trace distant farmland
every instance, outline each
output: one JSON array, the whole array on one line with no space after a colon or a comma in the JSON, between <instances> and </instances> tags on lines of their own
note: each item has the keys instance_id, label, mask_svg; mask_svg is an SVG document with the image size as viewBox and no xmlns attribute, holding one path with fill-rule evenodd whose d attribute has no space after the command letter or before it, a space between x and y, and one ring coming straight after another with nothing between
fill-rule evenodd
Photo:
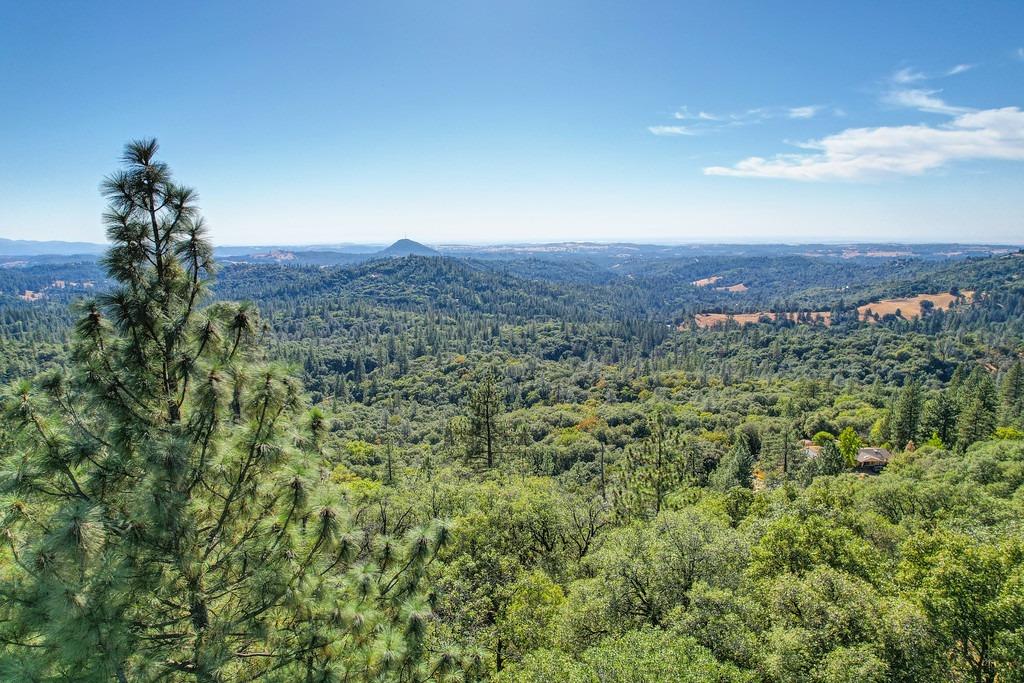
<instances>
[{"instance_id":1,"label":"distant farmland","mask_svg":"<svg viewBox=\"0 0 1024 683\"><path fill-rule=\"evenodd\" d=\"M728 286L716 287L715 289L719 291L727 291L735 293L741 293L747 291L749 288L743 283L739 283L732 285Z\"/></svg>"},{"instance_id":2,"label":"distant farmland","mask_svg":"<svg viewBox=\"0 0 1024 683\"><path fill-rule=\"evenodd\" d=\"M859 319L873 324L888 315L896 315L907 320L921 317L923 308L930 306L934 310L947 310L961 301L971 303L974 298L974 291L962 291L959 296L950 293L924 294L903 298L884 299L859 306L857 312ZM695 321L698 327L704 329L711 328L725 323L730 319L741 325L776 320L778 316L775 312L762 311L747 313L700 313L695 315ZM814 311L810 312L789 312L781 315L790 320L800 324L831 324L831 313L827 311Z\"/></svg>"},{"instance_id":3,"label":"distant farmland","mask_svg":"<svg viewBox=\"0 0 1024 683\"><path fill-rule=\"evenodd\" d=\"M775 312L756 312L754 313L738 313L734 314L724 313L700 313L694 317L699 328L708 328L723 324L730 318L741 325L764 321L774 321L777 316ZM830 324L831 313L826 311L808 312L804 313L792 312L784 314L788 319L799 323L820 323L826 325ZM807 316L806 320L802 317Z\"/></svg>"},{"instance_id":4,"label":"distant farmland","mask_svg":"<svg viewBox=\"0 0 1024 683\"><path fill-rule=\"evenodd\" d=\"M922 305L927 306L926 302L930 302L932 307L936 310L948 310L962 298L967 304L973 301L974 291L963 291L959 297L947 292L938 294L923 294L912 297L893 299L887 299L863 305L857 308L859 318L874 323L874 316L883 317L890 314L895 315L899 312L900 318L909 319L921 317L922 313Z\"/></svg>"},{"instance_id":5,"label":"distant farmland","mask_svg":"<svg viewBox=\"0 0 1024 683\"><path fill-rule=\"evenodd\" d=\"M720 282L724 278L719 275L714 275L708 277L696 280L691 282L692 285L698 287L707 287ZM735 293L742 293L749 289L743 282L726 286L718 286L713 289L720 291L727 291Z\"/></svg>"}]
</instances>

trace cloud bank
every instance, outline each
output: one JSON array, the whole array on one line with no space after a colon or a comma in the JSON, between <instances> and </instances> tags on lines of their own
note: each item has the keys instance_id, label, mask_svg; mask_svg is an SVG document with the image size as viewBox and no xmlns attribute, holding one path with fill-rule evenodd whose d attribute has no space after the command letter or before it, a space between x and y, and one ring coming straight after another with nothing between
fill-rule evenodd
<instances>
[{"instance_id":1,"label":"cloud bank","mask_svg":"<svg viewBox=\"0 0 1024 683\"><path fill-rule=\"evenodd\" d=\"M772 158L750 157L728 167L716 166L703 169L706 175L719 176L785 179L807 181L838 180L855 181L895 175L917 175L961 160L1024 160L1024 113L1017 106L959 113L950 123L934 126L925 124L868 128L854 128L798 145L808 153L782 154ZM942 114L958 110L942 103L946 107Z\"/></svg>"},{"instance_id":2,"label":"cloud bank","mask_svg":"<svg viewBox=\"0 0 1024 683\"><path fill-rule=\"evenodd\" d=\"M704 175L813 181L832 180L856 181L903 175L917 175L961 161L976 160L1024 161L1024 113L1017 106L982 110L948 103L941 96L943 90L929 86L932 81L953 77L975 69L976 63L958 63L944 70L928 73L908 66L891 73L883 79L878 96L883 108L901 108L944 117L944 122L886 126L849 128L824 137L794 144L798 151L769 157L750 156L730 166L711 166L703 169ZM826 112L843 117L843 110L817 104L791 107L769 106L724 113L714 113L682 107L673 114L673 124L648 126L648 132L659 136L693 136L761 123L771 119L805 121ZM1024 47L1017 51L1024 58Z\"/></svg>"}]
</instances>

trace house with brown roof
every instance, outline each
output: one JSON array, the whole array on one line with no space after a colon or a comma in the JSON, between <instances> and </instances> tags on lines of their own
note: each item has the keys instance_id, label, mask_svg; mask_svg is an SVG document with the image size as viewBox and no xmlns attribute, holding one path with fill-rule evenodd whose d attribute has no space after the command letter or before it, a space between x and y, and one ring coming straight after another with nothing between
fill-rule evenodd
<instances>
[{"instance_id":1,"label":"house with brown roof","mask_svg":"<svg viewBox=\"0 0 1024 683\"><path fill-rule=\"evenodd\" d=\"M857 464L856 469L861 472L878 473L888 464L893 455L886 449L873 447L865 447L859 449L856 456L856 460Z\"/></svg>"}]
</instances>

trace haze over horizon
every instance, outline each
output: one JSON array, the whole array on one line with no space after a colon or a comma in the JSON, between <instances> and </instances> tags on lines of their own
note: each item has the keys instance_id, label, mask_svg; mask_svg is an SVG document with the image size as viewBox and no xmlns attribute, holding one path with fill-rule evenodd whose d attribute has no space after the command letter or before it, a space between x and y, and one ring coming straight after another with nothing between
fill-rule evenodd
<instances>
[{"instance_id":1,"label":"haze over horizon","mask_svg":"<svg viewBox=\"0 0 1024 683\"><path fill-rule=\"evenodd\" d=\"M736 3L657 3L604 5L559 1L487 7L470 3L361 5L311 2L300 15L283 6L237 8L225 3L183 3L173 13L129 4L30 3L7 6L0 32L0 84L6 96L0 120L0 238L103 242L99 181L117 167L120 149L128 139L157 136L165 158L183 180L198 187L215 242L224 245L363 243L386 244L405 236L427 244L579 241L648 243L947 242L1020 243L1024 237L1024 4L989 2L953 7L921 2L874 8L792 2L783 7Z\"/></svg>"}]
</instances>

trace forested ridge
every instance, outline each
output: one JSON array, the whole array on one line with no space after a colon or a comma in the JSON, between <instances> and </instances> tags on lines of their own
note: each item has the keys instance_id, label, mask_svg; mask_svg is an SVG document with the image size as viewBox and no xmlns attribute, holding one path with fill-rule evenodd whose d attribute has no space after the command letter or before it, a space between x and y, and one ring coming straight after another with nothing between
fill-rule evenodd
<instances>
[{"instance_id":1,"label":"forested ridge","mask_svg":"<svg viewBox=\"0 0 1024 683\"><path fill-rule=\"evenodd\" d=\"M470 681L872 683L1024 681L1024 260L1020 253L971 259L831 258L793 254L487 258L418 255L327 265L246 263L215 259L193 190L177 183L150 140L128 145L123 167L104 181L110 251L100 260L44 261L0 269L0 375L7 386L1 400L0 679L23 681ZM856 307L882 299L947 292L959 295L955 306L909 319L894 313L865 322ZM830 324L805 318L697 329L695 313L830 312ZM865 462L861 448L892 454L885 466Z\"/></svg>"}]
</instances>

